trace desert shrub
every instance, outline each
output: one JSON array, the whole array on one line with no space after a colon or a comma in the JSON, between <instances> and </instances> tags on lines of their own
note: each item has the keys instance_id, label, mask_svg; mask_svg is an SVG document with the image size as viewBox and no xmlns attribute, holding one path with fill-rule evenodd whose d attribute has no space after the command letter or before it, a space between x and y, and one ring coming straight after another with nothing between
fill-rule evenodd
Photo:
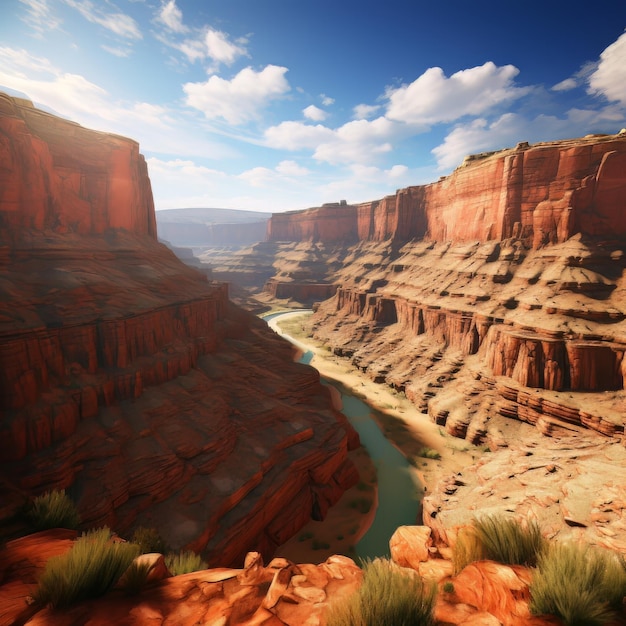
<instances>
[{"instance_id":1,"label":"desert shrub","mask_svg":"<svg viewBox=\"0 0 626 626\"><path fill-rule=\"evenodd\" d=\"M530 588L531 596L530 609L532 613L538 615L549 614L559 616L567 626L598 626L609 623L621 605L626 592L626 569L616 556L600 549L569 543L554 543L539 556L537 569L533 576Z\"/></svg>"},{"instance_id":2,"label":"desert shrub","mask_svg":"<svg viewBox=\"0 0 626 626\"><path fill-rule=\"evenodd\" d=\"M457 535L456 541L454 545L452 559L455 576L468 565L473 562L485 559L485 551L483 545L479 540L474 526L468 526L460 529Z\"/></svg>"},{"instance_id":3,"label":"desert shrub","mask_svg":"<svg viewBox=\"0 0 626 626\"><path fill-rule=\"evenodd\" d=\"M64 608L82 600L102 595L111 589L127 569L140 550L133 544L122 542L115 543L110 541L111 534L108 528L102 528L82 535L68 552L48 560L33 596L34 601L41 605L50 605L54 608Z\"/></svg>"},{"instance_id":4,"label":"desert shrub","mask_svg":"<svg viewBox=\"0 0 626 626\"><path fill-rule=\"evenodd\" d=\"M132 534L131 542L139 546L141 554L154 553L164 554L170 550L167 545L155 528L147 528L139 525Z\"/></svg>"},{"instance_id":5,"label":"desert shrub","mask_svg":"<svg viewBox=\"0 0 626 626\"><path fill-rule=\"evenodd\" d=\"M387 559L379 559L364 564L364 575L362 584L358 591L342 602L331 605L327 617L327 626L378 626L382 625L407 626L429 626L434 624L434 608L436 588L432 586L425 586L421 578L403 571Z\"/></svg>"},{"instance_id":6,"label":"desert shrub","mask_svg":"<svg viewBox=\"0 0 626 626\"><path fill-rule=\"evenodd\" d=\"M134 560L124 573L119 581L119 587L125 591L129 595L136 595L146 586L151 568L151 563Z\"/></svg>"},{"instance_id":7,"label":"desert shrub","mask_svg":"<svg viewBox=\"0 0 626 626\"><path fill-rule=\"evenodd\" d=\"M536 565L538 557L545 547L546 542L537 523L530 521L523 525L513 518L501 516L484 516L473 521L473 527L484 554L484 558L511 565L523 565L532 566Z\"/></svg>"},{"instance_id":8,"label":"desert shrub","mask_svg":"<svg viewBox=\"0 0 626 626\"><path fill-rule=\"evenodd\" d=\"M452 594L455 590L454 585L451 581L448 581L444 583L443 587L443 591L446 593Z\"/></svg>"},{"instance_id":9,"label":"desert shrub","mask_svg":"<svg viewBox=\"0 0 626 626\"><path fill-rule=\"evenodd\" d=\"M185 574L200 570L207 569L208 565L203 561L199 555L192 551L182 551L177 554L171 553L165 557L165 561L168 569L173 576Z\"/></svg>"},{"instance_id":10,"label":"desert shrub","mask_svg":"<svg viewBox=\"0 0 626 626\"><path fill-rule=\"evenodd\" d=\"M37 530L44 530L54 528L61 528L76 529L80 523L80 517L77 508L71 499L66 495L65 490L54 490L35 497L27 510L27 516L33 527Z\"/></svg>"},{"instance_id":11,"label":"desert shrub","mask_svg":"<svg viewBox=\"0 0 626 626\"><path fill-rule=\"evenodd\" d=\"M425 447L419 451L418 456L429 459L440 460L442 455L437 451L431 448Z\"/></svg>"}]
</instances>

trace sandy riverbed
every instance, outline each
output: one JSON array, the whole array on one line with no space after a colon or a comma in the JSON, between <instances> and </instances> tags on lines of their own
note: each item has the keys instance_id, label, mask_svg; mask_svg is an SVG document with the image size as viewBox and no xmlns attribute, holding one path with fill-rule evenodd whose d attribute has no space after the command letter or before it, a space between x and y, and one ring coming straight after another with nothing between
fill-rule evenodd
<instances>
[{"instance_id":1,"label":"sandy riverbed","mask_svg":"<svg viewBox=\"0 0 626 626\"><path fill-rule=\"evenodd\" d=\"M269 323L278 333L290 336L302 350L311 350L314 355L311 364L324 376L339 382L375 409L374 416L388 439L410 460L412 470L427 492L442 478L458 471L477 460L482 452L465 441L456 439L446 434L424 414L419 412L403 394L396 393L385 385L375 383L359 370L353 367L348 359L335 356L320 343L307 335L302 326L303 316L302 312L293 312ZM351 453L361 477L359 484L347 492L322 522L311 521L292 539L277 550L276 554L297 562L323 562L329 555L338 553L354 556L353 547L367 530L373 518L376 495L375 469L365 450L361 448ZM371 497L373 505L367 513L358 512L363 501ZM425 458L424 454L435 456L435 451L441 458Z\"/></svg>"}]
</instances>

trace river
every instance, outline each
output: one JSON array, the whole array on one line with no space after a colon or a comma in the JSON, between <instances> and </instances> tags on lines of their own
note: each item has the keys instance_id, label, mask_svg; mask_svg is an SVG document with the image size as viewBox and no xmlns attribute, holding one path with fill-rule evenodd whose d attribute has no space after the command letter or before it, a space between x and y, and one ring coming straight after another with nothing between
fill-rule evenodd
<instances>
[{"instance_id":1,"label":"river","mask_svg":"<svg viewBox=\"0 0 626 626\"><path fill-rule=\"evenodd\" d=\"M359 434L362 443L376 467L378 480L378 506L371 526L355 547L357 555L362 559L389 555L389 540L398 526L415 524L419 511L423 487L413 476L407 460L384 436L374 418L374 409L353 394L339 382L322 376L322 383L335 387L341 396L342 411ZM276 325L279 319L309 312L309 310L273 314L262 317L267 322L273 321L272 327L302 351L300 362L310 364L314 354L305 344L278 330Z\"/></svg>"}]
</instances>

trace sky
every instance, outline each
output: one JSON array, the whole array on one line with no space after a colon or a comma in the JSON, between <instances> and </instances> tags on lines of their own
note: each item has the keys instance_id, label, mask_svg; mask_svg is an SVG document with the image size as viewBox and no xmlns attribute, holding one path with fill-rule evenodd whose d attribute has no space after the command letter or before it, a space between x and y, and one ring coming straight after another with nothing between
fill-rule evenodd
<instances>
[{"instance_id":1,"label":"sky","mask_svg":"<svg viewBox=\"0 0 626 626\"><path fill-rule=\"evenodd\" d=\"M381 198L404 187L432 182L454 170L467 154L512 147L522 140L534 143L601 133L616 133L626 126L626 1L548 0L505 1L331 0L0 0L0 91L29 98L40 107L88 127L134 138L147 160L156 208L211 207L276 212L305 208L342 200L353 203Z\"/></svg>"}]
</instances>

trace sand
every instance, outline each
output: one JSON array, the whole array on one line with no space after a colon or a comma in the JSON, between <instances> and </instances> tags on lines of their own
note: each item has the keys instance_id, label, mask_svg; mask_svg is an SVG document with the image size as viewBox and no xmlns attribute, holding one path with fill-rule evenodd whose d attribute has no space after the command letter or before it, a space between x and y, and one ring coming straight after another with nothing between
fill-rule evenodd
<instances>
[{"instance_id":1,"label":"sand","mask_svg":"<svg viewBox=\"0 0 626 626\"><path fill-rule=\"evenodd\" d=\"M349 359L335 356L319 342L308 335L301 322L309 316L299 310L268 323L275 331L294 342L298 350L311 350L314 355L311 363L323 376L341 383L373 408L373 415L386 436L409 460L413 471L428 493L440 479L462 470L480 457L482 451L463 440L452 438L430 420L429 416L418 411L405 396L382 384L375 383L359 370L352 366ZM362 448L351 453L361 478L359 484L346 492L339 502L330 511L323 522L310 521L294 538L276 550L276 556L283 556L295 562L320 563L333 554L343 554L354 557L354 547L370 526L375 512L376 491L375 468L366 451ZM372 498L373 504L368 513L362 514L353 507L364 495ZM425 454L441 458L425 458ZM415 524L421 524L421 518Z\"/></svg>"}]
</instances>

